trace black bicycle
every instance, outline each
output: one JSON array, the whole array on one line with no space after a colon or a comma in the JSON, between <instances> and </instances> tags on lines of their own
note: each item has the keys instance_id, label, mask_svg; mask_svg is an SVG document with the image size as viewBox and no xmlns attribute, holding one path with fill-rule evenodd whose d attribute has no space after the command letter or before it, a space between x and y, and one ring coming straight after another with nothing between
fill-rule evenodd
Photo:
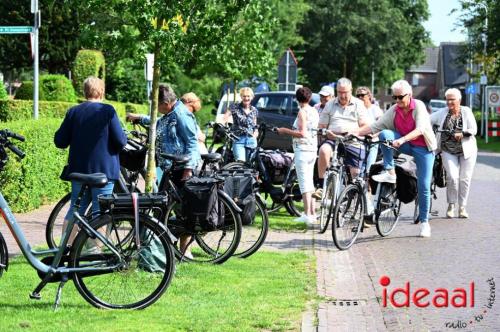
<instances>
[{"instance_id":1,"label":"black bicycle","mask_svg":"<svg viewBox=\"0 0 500 332\"><path fill-rule=\"evenodd\" d=\"M166 193L168 200L167 204L157 216L174 236L174 254L180 261L195 262L202 262L218 264L223 263L235 253L239 245L242 232L242 225L240 215L242 211L231 198L223 190L224 179L216 176L209 177L217 186L217 193L218 217L219 223L215 225L207 225L204 219L197 222L190 218L186 218L186 204L191 203L185 199L182 190L178 188L174 182L173 171L189 161L189 155L174 155L161 153L161 157L172 162L172 166L164 172L159 187L160 192ZM187 238L187 245L193 257L188 257L181 249L181 240ZM217 158L212 155L215 163Z\"/></svg>"},{"instance_id":2,"label":"black bicycle","mask_svg":"<svg viewBox=\"0 0 500 332\"><path fill-rule=\"evenodd\" d=\"M143 188L141 187L144 182L146 171L144 170L147 150L147 135L141 131L135 129L129 132L129 136L127 144L120 155L120 176L113 189L113 193L123 193L142 192ZM57 248L59 245L66 214L70 207L71 203L71 193L68 193L59 200L52 210L47 221L45 233L46 242L49 248ZM90 216L91 206L90 203L84 215Z\"/></svg>"}]
</instances>

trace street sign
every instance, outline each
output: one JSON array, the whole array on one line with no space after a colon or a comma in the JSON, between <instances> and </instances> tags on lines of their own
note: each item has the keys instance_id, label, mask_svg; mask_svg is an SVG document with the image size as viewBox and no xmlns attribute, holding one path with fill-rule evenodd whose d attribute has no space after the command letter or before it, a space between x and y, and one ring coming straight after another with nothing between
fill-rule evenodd
<instances>
[{"instance_id":1,"label":"street sign","mask_svg":"<svg viewBox=\"0 0 500 332\"><path fill-rule=\"evenodd\" d=\"M478 94L479 92L479 88L478 83L469 83L466 88L465 93L468 94Z\"/></svg>"},{"instance_id":2,"label":"street sign","mask_svg":"<svg viewBox=\"0 0 500 332\"><path fill-rule=\"evenodd\" d=\"M486 85L487 83L487 77L484 73L482 76L481 74L480 80L480 84L482 85Z\"/></svg>"},{"instance_id":3,"label":"street sign","mask_svg":"<svg viewBox=\"0 0 500 332\"><path fill-rule=\"evenodd\" d=\"M500 106L500 87L497 87L489 86L487 90L487 99L488 107L496 107Z\"/></svg>"},{"instance_id":4,"label":"street sign","mask_svg":"<svg viewBox=\"0 0 500 332\"><path fill-rule=\"evenodd\" d=\"M33 32L33 27L29 26L0 26L0 34L25 34Z\"/></svg>"}]
</instances>

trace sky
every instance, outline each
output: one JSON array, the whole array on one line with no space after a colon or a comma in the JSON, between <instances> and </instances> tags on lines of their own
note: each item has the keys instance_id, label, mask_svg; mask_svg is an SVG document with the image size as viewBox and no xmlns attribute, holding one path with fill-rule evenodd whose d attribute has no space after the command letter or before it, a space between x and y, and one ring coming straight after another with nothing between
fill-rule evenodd
<instances>
[{"instance_id":1,"label":"sky","mask_svg":"<svg viewBox=\"0 0 500 332\"><path fill-rule=\"evenodd\" d=\"M426 30L430 32L430 36L434 44L438 47L440 42L449 42L466 41L466 35L460 32L459 29L452 31L455 27L456 21L460 14L460 10L450 16L449 14L452 9L460 9L461 7L458 0L428 0L428 2L430 17L428 21L423 24Z\"/></svg>"}]
</instances>

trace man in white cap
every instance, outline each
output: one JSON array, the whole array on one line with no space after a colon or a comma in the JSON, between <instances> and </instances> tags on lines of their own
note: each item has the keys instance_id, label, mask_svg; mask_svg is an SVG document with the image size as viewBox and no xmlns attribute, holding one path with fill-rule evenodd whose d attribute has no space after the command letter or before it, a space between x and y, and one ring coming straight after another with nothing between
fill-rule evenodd
<instances>
[{"instance_id":1,"label":"man in white cap","mask_svg":"<svg viewBox=\"0 0 500 332\"><path fill-rule=\"evenodd\" d=\"M335 94L334 93L334 89L330 86L323 86L319 92L320 98L320 103L318 103L313 107L317 109L317 110L319 114L322 112L325 107L326 103L333 98L334 98Z\"/></svg>"}]
</instances>

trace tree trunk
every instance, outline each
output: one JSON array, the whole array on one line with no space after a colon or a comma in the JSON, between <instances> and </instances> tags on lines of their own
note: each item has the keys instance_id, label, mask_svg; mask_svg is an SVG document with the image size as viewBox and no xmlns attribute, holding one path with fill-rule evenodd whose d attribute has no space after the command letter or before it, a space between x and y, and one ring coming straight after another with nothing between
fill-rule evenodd
<instances>
[{"instance_id":1,"label":"tree trunk","mask_svg":"<svg viewBox=\"0 0 500 332\"><path fill-rule=\"evenodd\" d=\"M156 165L155 161L156 143L156 124L157 120L158 98L158 92L160 76L160 67L159 63L160 53L160 45L159 41L155 41L154 52L153 78L151 94L150 122L149 133L149 139L147 168L145 192L149 193L153 192L155 177L156 179ZM162 26L159 23L158 26Z\"/></svg>"}]
</instances>

